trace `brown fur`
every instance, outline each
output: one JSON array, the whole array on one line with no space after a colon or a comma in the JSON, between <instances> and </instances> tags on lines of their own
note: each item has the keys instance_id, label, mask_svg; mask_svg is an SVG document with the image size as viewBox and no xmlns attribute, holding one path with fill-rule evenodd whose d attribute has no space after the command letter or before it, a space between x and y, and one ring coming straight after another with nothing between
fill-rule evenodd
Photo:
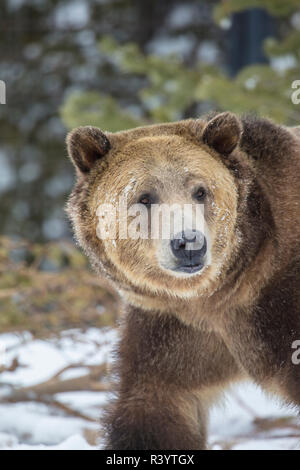
<instances>
[{"instance_id":1,"label":"brown fur","mask_svg":"<svg viewBox=\"0 0 300 470\"><path fill-rule=\"evenodd\" d=\"M69 153L78 171L78 180L68 203L68 211L77 237L96 269L109 278L124 300L124 311L117 365L119 387L117 396L106 417L107 447L111 449L203 449L206 445L206 409L231 382L248 377L267 390L277 393L288 402L300 406L300 366L292 363L292 342L300 338L300 228L299 224L300 166L300 142L298 129L289 129L265 120L247 116L239 119L230 113L223 113L212 118L182 121L172 124L157 125L106 135L94 128L79 128L68 136ZM199 276L180 278L161 268L156 261L157 245L153 240L117 240L117 248L108 240L100 240L96 235L98 202L109 202L123 192L133 177L134 182L129 197L132 203L141 190L156 188L164 202L186 202L196 181L205 182L208 190L206 215L212 235L212 264Z\"/></svg>"}]
</instances>

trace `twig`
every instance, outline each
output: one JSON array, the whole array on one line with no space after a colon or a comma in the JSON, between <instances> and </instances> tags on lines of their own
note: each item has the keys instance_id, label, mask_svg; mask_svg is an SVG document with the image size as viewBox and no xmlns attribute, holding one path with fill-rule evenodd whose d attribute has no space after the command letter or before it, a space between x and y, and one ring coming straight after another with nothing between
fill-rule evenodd
<instances>
[{"instance_id":1,"label":"twig","mask_svg":"<svg viewBox=\"0 0 300 470\"><path fill-rule=\"evenodd\" d=\"M111 383L101 383L98 381L106 375L107 367L105 363L100 365L90 366L81 366L89 369L89 372L85 375L70 379L60 380L60 375L67 370L73 368L73 365L67 367L61 370L48 380L38 384L22 388L16 389L10 394L4 397L4 401L9 402L16 402L41 399L44 397L48 397L60 393L80 391L85 391L106 392L111 390Z\"/></svg>"}]
</instances>

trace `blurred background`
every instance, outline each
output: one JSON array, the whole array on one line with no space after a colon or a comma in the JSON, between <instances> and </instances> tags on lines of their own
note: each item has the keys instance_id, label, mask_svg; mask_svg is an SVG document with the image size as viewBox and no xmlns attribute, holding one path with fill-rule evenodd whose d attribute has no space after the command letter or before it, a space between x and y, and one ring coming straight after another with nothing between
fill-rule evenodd
<instances>
[{"instance_id":1,"label":"blurred background","mask_svg":"<svg viewBox=\"0 0 300 470\"><path fill-rule=\"evenodd\" d=\"M79 125L96 125L105 130L115 131L139 125L198 116L211 110L230 110L237 113L254 112L288 125L300 125L300 108L291 101L293 80L300 80L300 0L95 0L2 0L0 7L0 79L6 83L6 104L0 104L0 273L0 368L1 398L0 447L58 445L70 438L67 448L95 445L97 420L110 388L108 346L114 343L116 336L114 329L120 310L119 300L104 280L95 278L90 271L86 260L74 246L63 208L74 181L73 168L67 158L64 140L68 130ZM228 421L242 422L243 429L220 427L218 413L211 445L223 448L246 446L255 439L253 446L268 446L266 438L274 448L293 446L300 433L293 416L268 403L252 388L246 395L247 405L236 395L231 395L232 404Z\"/></svg>"},{"instance_id":2,"label":"blurred background","mask_svg":"<svg viewBox=\"0 0 300 470\"><path fill-rule=\"evenodd\" d=\"M168 121L197 116L212 109L231 110L239 113L253 111L286 124L300 124L300 107L293 105L290 99L292 81L300 78L300 16L298 0L228 0L223 2L194 0L187 1L171 0L2 0L0 8L0 79L6 82L7 104L0 106L0 126L1 130L0 151L0 225L2 233L37 241L57 239L70 236L63 210L64 204L73 182L73 171L67 159L64 141L67 129L78 125L93 124L108 130L114 131L144 123ZM262 8L253 10L259 4Z\"/></svg>"}]
</instances>

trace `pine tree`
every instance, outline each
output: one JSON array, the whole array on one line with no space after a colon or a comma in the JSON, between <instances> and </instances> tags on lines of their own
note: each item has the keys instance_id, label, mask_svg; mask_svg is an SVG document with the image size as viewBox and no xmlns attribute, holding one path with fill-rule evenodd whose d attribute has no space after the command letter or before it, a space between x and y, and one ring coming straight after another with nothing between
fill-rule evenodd
<instances>
[{"instance_id":1,"label":"pine tree","mask_svg":"<svg viewBox=\"0 0 300 470\"><path fill-rule=\"evenodd\" d=\"M269 64L256 64L244 67L234 78L230 77L222 68L198 61L191 65L186 65L180 58L173 55L165 56L146 54L134 43L120 44L110 37L103 38L99 44L100 50L111 64L118 68L120 76L130 85L137 77L144 78L143 84L137 91L137 104L134 111L124 108L118 97L101 93L82 93L71 95L62 108L62 117L67 126L72 127L78 125L93 124L105 129L114 131L146 123L177 120L209 109L228 110L238 113L251 112L271 118L278 122L293 125L300 124L300 107L292 102L291 95L295 91L292 87L293 82L300 79L300 12L298 0L288 0L284 2L277 0L227 0L218 3L214 11L214 18L218 25L228 23L230 15L249 8L264 8L276 18L280 39L268 38L264 43L264 50L269 60Z\"/></svg>"}]
</instances>

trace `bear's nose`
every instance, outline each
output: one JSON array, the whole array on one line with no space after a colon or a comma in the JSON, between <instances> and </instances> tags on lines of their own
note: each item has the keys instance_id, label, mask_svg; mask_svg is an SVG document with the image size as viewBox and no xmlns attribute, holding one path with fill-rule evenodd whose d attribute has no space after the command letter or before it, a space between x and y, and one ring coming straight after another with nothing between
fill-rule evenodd
<instances>
[{"instance_id":1,"label":"bear's nose","mask_svg":"<svg viewBox=\"0 0 300 470\"><path fill-rule=\"evenodd\" d=\"M206 253L207 249L207 243L206 238L202 232L194 230L186 230L179 233L171 240L171 246L172 252L176 258L187 264L192 265L199 264Z\"/></svg>"}]
</instances>

